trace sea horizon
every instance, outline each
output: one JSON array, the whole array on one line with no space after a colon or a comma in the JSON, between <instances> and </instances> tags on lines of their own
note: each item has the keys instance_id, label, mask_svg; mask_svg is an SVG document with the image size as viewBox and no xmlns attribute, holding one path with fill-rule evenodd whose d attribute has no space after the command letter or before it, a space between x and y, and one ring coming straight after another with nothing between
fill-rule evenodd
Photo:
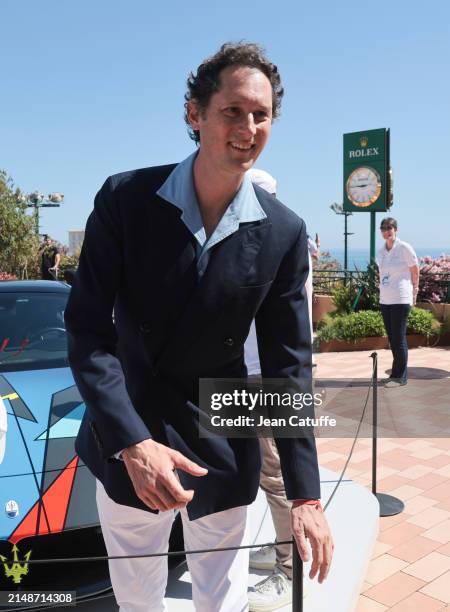
<instances>
[{"instance_id":1,"label":"sea horizon","mask_svg":"<svg viewBox=\"0 0 450 612\"><path fill-rule=\"evenodd\" d=\"M350 248L348 251L348 269L353 270L357 269L362 270L366 268L369 262L370 256L370 248ZM450 255L450 247L418 247L414 249L419 258L428 256L435 259L444 254L446 255ZM326 252L330 253L331 258L337 260L343 269L344 267L344 248L325 248L321 249L322 253Z\"/></svg>"}]
</instances>

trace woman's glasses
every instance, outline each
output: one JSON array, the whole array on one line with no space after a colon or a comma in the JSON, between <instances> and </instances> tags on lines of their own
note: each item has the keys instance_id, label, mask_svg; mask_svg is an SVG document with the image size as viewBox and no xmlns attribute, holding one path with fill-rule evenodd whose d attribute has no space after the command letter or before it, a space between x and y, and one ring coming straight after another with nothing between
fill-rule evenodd
<instances>
[{"instance_id":1,"label":"woman's glasses","mask_svg":"<svg viewBox=\"0 0 450 612\"><path fill-rule=\"evenodd\" d=\"M384 225L386 226L381 226L381 231L385 231L393 229L395 229L393 225Z\"/></svg>"}]
</instances>

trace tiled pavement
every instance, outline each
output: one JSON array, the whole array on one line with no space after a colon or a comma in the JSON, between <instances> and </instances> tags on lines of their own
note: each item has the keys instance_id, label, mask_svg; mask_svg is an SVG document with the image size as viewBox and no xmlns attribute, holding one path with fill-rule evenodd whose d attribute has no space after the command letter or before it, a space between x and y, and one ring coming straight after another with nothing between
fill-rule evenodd
<instances>
[{"instance_id":1,"label":"tiled pavement","mask_svg":"<svg viewBox=\"0 0 450 612\"><path fill-rule=\"evenodd\" d=\"M378 471L377 490L399 497L406 504L403 513L392 517L380 518L380 533L359 599L357 612L380 612L386 610L397 612L436 612L450 609L450 438L423 438L380 438L378 444ZM395 410L395 394L420 388L428 392L437 380L449 385L446 400L448 404L447 419L450 412L450 348L421 348L409 350L410 381L415 383L404 388L388 390ZM316 353L317 378L369 378L372 371L370 352ZM352 441L348 438L323 438L317 440L321 465L340 472L348 455ZM364 438L357 442L345 475L371 488L371 439ZM379 377L385 377L391 362L391 351L378 351ZM424 415L433 398L425 393L422 400L416 399L416 408Z\"/></svg>"}]
</instances>

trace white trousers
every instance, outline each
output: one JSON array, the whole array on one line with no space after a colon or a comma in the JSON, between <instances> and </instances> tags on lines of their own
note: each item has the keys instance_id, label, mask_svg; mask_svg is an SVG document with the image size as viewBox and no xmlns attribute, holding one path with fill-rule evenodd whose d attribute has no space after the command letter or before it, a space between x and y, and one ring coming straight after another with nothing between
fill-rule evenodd
<instances>
[{"instance_id":1,"label":"white trousers","mask_svg":"<svg viewBox=\"0 0 450 612\"><path fill-rule=\"evenodd\" d=\"M217 552L187 555L188 567L191 575L193 602L197 612L244 612L248 610L247 598L249 551L245 550ZM167 552L170 533L175 514L172 510L156 514L118 504L109 498L101 482L97 480L96 498L100 521L107 550L109 556ZM121 612L162 612L166 610L164 598L168 574L167 557L109 560L110 576L116 600ZM190 521L185 509L181 510L183 526L185 549L190 550L239 546L248 543L247 506L242 506Z\"/></svg>"}]
</instances>

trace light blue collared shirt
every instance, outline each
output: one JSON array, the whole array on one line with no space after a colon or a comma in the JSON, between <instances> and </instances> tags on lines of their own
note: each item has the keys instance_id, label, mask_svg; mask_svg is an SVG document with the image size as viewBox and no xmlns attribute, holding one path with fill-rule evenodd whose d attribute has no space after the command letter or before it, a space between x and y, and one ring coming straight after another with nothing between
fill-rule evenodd
<instances>
[{"instance_id":1,"label":"light blue collared shirt","mask_svg":"<svg viewBox=\"0 0 450 612\"><path fill-rule=\"evenodd\" d=\"M207 239L194 186L193 173L193 165L198 152L196 151L176 166L157 193L160 197L174 205L182 211L181 219L196 240L197 266L199 278L203 276L209 261L210 249L219 242L238 230L240 223L258 221L267 217L257 198L250 178L245 174L240 188L226 210L211 236Z\"/></svg>"}]
</instances>

